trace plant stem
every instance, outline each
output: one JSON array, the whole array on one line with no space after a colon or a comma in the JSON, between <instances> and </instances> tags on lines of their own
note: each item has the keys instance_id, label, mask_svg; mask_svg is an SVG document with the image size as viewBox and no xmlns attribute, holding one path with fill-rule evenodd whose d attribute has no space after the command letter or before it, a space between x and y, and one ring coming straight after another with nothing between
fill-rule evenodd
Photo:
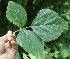
<instances>
[{"instance_id":1,"label":"plant stem","mask_svg":"<svg viewBox=\"0 0 70 59\"><path fill-rule=\"evenodd\" d=\"M47 48L48 48L46 44L44 42L44 46Z\"/></svg>"},{"instance_id":2,"label":"plant stem","mask_svg":"<svg viewBox=\"0 0 70 59\"><path fill-rule=\"evenodd\" d=\"M45 47L48 48L44 41L42 41Z\"/></svg>"},{"instance_id":3,"label":"plant stem","mask_svg":"<svg viewBox=\"0 0 70 59\"><path fill-rule=\"evenodd\" d=\"M31 28L31 26L27 27L25 28Z\"/></svg>"},{"instance_id":4,"label":"plant stem","mask_svg":"<svg viewBox=\"0 0 70 59\"><path fill-rule=\"evenodd\" d=\"M54 46L59 50L58 46L53 42Z\"/></svg>"},{"instance_id":5,"label":"plant stem","mask_svg":"<svg viewBox=\"0 0 70 59\"><path fill-rule=\"evenodd\" d=\"M17 30L17 31L14 32L16 33L20 31L21 30Z\"/></svg>"},{"instance_id":6,"label":"plant stem","mask_svg":"<svg viewBox=\"0 0 70 59\"><path fill-rule=\"evenodd\" d=\"M22 29L22 27L20 27L20 32Z\"/></svg>"}]
</instances>

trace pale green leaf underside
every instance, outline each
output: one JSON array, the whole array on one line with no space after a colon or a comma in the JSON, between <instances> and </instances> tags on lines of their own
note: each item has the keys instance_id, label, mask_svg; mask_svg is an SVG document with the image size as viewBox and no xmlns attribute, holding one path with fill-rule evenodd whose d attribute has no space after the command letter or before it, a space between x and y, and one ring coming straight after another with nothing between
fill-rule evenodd
<instances>
[{"instance_id":1,"label":"pale green leaf underside","mask_svg":"<svg viewBox=\"0 0 70 59\"><path fill-rule=\"evenodd\" d=\"M23 27L25 24L27 19L27 15L25 9L23 7L16 3L12 1L9 1L6 13L7 13L6 16L7 18L10 22L14 22L12 23L16 25L19 27Z\"/></svg>"},{"instance_id":2,"label":"pale green leaf underside","mask_svg":"<svg viewBox=\"0 0 70 59\"><path fill-rule=\"evenodd\" d=\"M42 9L37 15L35 19L33 21L31 26L34 32L43 40L47 42L57 39L61 34L62 32L68 28L68 23L61 18L56 12L49 9Z\"/></svg>"},{"instance_id":3,"label":"pale green leaf underside","mask_svg":"<svg viewBox=\"0 0 70 59\"><path fill-rule=\"evenodd\" d=\"M24 30L20 31L17 37L17 41L19 45L25 49L25 51L29 52L30 53L35 56L37 56L43 53L44 49L44 46L41 41L39 37L32 31L23 29Z\"/></svg>"}]
</instances>

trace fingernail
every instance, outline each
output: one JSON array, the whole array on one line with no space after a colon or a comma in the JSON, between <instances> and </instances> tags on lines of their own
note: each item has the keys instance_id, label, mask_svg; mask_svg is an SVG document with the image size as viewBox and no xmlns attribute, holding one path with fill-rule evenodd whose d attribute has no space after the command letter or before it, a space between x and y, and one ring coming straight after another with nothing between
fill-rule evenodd
<instances>
[{"instance_id":1,"label":"fingernail","mask_svg":"<svg viewBox=\"0 0 70 59\"><path fill-rule=\"evenodd\" d=\"M12 36L12 31L9 30L7 34L5 35L9 36Z\"/></svg>"}]
</instances>

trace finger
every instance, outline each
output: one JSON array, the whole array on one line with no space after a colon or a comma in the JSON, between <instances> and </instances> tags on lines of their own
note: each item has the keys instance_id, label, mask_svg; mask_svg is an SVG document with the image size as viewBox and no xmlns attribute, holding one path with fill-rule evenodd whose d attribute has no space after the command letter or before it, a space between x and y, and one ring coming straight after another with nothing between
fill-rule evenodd
<instances>
[{"instance_id":1,"label":"finger","mask_svg":"<svg viewBox=\"0 0 70 59\"><path fill-rule=\"evenodd\" d=\"M4 53L5 49L5 42L0 40L0 55Z\"/></svg>"},{"instance_id":2,"label":"finger","mask_svg":"<svg viewBox=\"0 0 70 59\"><path fill-rule=\"evenodd\" d=\"M14 41L16 40L12 37L8 37L9 42L10 41L14 40Z\"/></svg>"},{"instance_id":3,"label":"finger","mask_svg":"<svg viewBox=\"0 0 70 59\"><path fill-rule=\"evenodd\" d=\"M13 32L13 37L15 40L16 37L15 32Z\"/></svg>"},{"instance_id":4,"label":"finger","mask_svg":"<svg viewBox=\"0 0 70 59\"><path fill-rule=\"evenodd\" d=\"M12 37L12 31L9 30L7 34L6 34L8 37Z\"/></svg>"},{"instance_id":5,"label":"finger","mask_svg":"<svg viewBox=\"0 0 70 59\"><path fill-rule=\"evenodd\" d=\"M11 41L7 41L9 42L5 43L5 48L11 48Z\"/></svg>"},{"instance_id":6,"label":"finger","mask_svg":"<svg viewBox=\"0 0 70 59\"><path fill-rule=\"evenodd\" d=\"M0 39L4 41L5 43L8 42L8 38L5 34L4 36L0 37Z\"/></svg>"},{"instance_id":7,"label":"finger","mask_svg":"<svg viewBox=\"0 0 70 59\"><path fill-rule=\"evenodd\" d=\"M15 41L11 41L12 49L13 49L17 51L18 49L18 45Z\"/></svg>"}]
</instances>

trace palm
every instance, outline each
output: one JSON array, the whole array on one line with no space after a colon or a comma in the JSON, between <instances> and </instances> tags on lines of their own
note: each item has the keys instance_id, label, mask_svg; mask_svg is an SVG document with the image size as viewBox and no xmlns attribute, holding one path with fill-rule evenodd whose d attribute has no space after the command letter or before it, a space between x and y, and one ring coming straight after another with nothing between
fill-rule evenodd
<instances>
[{"instance_id":1,"label":"palm","mask_svg":"<svg viewBox=\"0 0 70 59\"><path fill-rule=\"evenodd\" d=\"M12 50L8 49L8 51L7 51L3 54L0 56L1 59L14 59L14 55Z\"/></svg>"}]
</instances>

